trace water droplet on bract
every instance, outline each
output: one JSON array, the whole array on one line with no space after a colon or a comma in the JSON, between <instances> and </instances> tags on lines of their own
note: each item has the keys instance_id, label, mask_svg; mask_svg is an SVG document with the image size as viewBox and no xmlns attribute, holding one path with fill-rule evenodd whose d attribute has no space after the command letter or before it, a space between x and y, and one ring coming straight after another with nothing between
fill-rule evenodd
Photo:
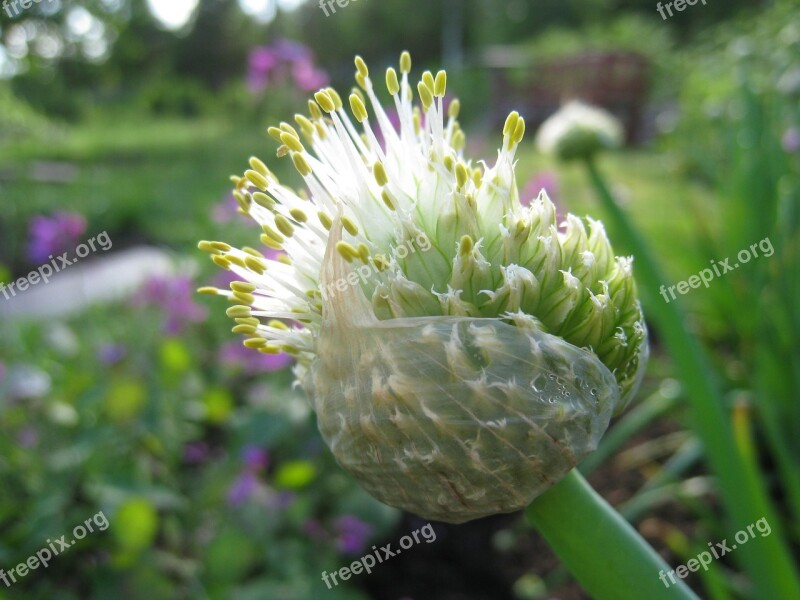
<instances>
[{"instance_id":1,"label":"water droplet on bract","mask_svg":"<svg viewBox=\"0 0 800 600\"><path fill-rule=\"evenodd\" d=\"M539 375L531 381L530 385L534 392L540 393L543 392L547 384L546 378L542 375Z\"/></svg>"}]
</instances>

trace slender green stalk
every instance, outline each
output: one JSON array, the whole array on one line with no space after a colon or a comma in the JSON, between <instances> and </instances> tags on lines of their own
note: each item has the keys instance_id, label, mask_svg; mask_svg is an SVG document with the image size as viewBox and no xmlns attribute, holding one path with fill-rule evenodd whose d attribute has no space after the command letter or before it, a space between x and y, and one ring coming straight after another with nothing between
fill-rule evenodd
<instances>
[{"instance_id":1,"label":"slender green stalk","mask_svg":"<svg viewBox=\"0 0 800 600\"><path fill-rule=\"evenodd\" d=\"M589 486L577 470L573 469L565 478L535 500L526 510L527 519L537 528L587 592L596 600L686 600L699 598L677 577L675 584L670 581L667 574L671 569L631 525L627 522ZM666 585L659 576L663 572Z\"/></svg>"},{"instance_id":2,"label":"slender green stalk","mask_svg":"<svg viewBox=\"0 0 800 600\"><path fill-rule=\"evenodd\" d=\"M593 162L589 160L586 164L593 185L614 229L615 237L635 255L635 267L641 296L656 327L673 360L688 397L694 428L702 440L710 467L716 477L722 502L728 515L726 525L731 540L734 533L761 518L766 518L772 526L772 535L760 538L758 542L740 546L734 555L756 586L759 597L790 598L800 589L800 578L791 560L781 524L767 494L763 479L738 449L734 438L730 414L724 407L720 384L706 355L696 338L689 333L676 302L667 303L658 294L659 287L666 282L645 241L618 205Z\"/></svg>"}]
</instances>

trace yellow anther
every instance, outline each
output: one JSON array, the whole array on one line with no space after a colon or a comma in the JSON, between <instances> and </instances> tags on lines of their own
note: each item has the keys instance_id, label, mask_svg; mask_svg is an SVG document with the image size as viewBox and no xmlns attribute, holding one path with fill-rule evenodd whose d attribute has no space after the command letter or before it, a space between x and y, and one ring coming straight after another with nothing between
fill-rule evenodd
<instances>
[{"instance_id":1,"label":"yellow anther","mask_svg":"<svg viewBox=\"0 0 800 600\"><path fill-rule=\"evenodd\" d=\"M430 90L424 81L420 81L417 86L418 91L423 108L427 111L429 107L433 104L433 96Z\"/></svg>"},{"instance_id":2,"label":"yellow anther","mask_svg":"<svg viewBox=\"0 0 800 600\"><path fill-rule=\"evenodd\" d=\"M278 250L282 250L283 248L282 244L274 239L270 236L266 234L261 234L260 241L266 246L273 249Z\"/></svg>"},{"instance_id":3,"label":"yellow anther","mask_svg":"<svg viewBox=\"0 0 800 600\"><path fill-rule=\"evenodd\" d=\"M455 171L457 186L460 189L464 187L469 179L469 174L467 169L464 164L459 162L456 166Z\"/></svg>"},{"instance_id":4,"label":"yellow anther","mask_svg":"<svg viewBox=\"0 0 800 600\"><path fill-rule=\"evenodd\" d=\"M314 125L308 118L301 114L295 114L294 118L296 122L301 129L302 133L307 136L312 136L314 132Z\"/></svg>"},{"instance_id":5,"label":"yellow anther","mask_svg":"<svg viewBox=\"0 0 800 600\"><path fill-rule=\"evenodd\" d=\"M421 116L420 112L419 107L415 106L413 108L413 113L412 117L415 133L419 134L421 127Z\"/></svg>"},{"instance_id":6,"label":"yellow anther","mask_svg":"<svg viewBox=\"0 0 800 600\"><path fill-rule=\"evenodd\" d=\"M454 162L452 157L450 155L446 155L444 158L443 163L445 167L448 171L452 171L454 166Z\"/></svg>"},{"instance_id":7,"label":"yellow anther","mask_svg":"<svg viewBox=\"0 0 800 600\"><path fill-rule=\"evenodd\" d=\"M349 96L349 99L351 110L354 116L359 123L363 122L368 118L368 114L366 108L362 99L354 93Z\"/></svg>"},{"instance_id":8,"label":"yellow anther","mask_svg":"<svg viewBox=\"0 0 800 600\"><path fill-rule=\"evenodd\" d=\"M266 326L285 331L289 331L290 329L286 324L281 321L273 319L268 322Z\"/></svg>"},{"instance_id":9,"label":"yellow anther","mask_svg":"<svg viewBox=\"0 0 800 600\"><path fill-rule=\"evenodd\" d=\"M340 241L336 244L336 249L343 258L348 262L352 262L354 258L359 258L358 251L351 245L346 242Z\"/></svg>"},{"instance_id":10,"label":"yellow anther","mask_svg":"<svg viewBox=\"0 0 800 600\"><path fill-rule=\"evenodd\" d=\"M314 97L316 101L324 112L329 113L329 114L335 112L336 106L333 100L329 95L327 90L321 90L315 93Z\"/></svg>"},{"instance_id":11,"label":"yellow anther","mask_svg":"<svg viewBox=\"0 0 800 600\"><path fill-rule=\"evenodd\" d=\"M358 235L358 228L356 224L347 216L342 216L342 224L345 230L349 233L354 236Z\"/></svg>"},{"instance_id":12,"label":"yellow anther","mask_svg":"<svg viewBox=\"0 0 800 600\"><path fill-rule=\"evenodd\" d=\"M234 198L242 211L245 213L249 213L251 203L249 193L248 196L237 190L234 190L233 193Z\"/></svg>"},{"instance_id":13,"label":"yellow anther","mask_svg":"<svg viewBox=\"0 0 800 600\"><path fill-rule=\"evenodd\" d=\"M238 266L242 268L247 268L244 259L236 255L229 254L225 256L229 262Z\"/></svg>"},{"instance_id":14,"label":"yellow anther","mask_svg":"<svg viewBox=\"0 0 800 600\"><path fill-rule=\"evenodd\" d=\"M330 216L320 210L317 214L319 220L324 229L329 230L331 229L333 222Z\"/></svg>"},{"instance_id":15,"label":"yellow anther","mask_svg":"<svg viewBox=\"0 0 800 600\"><path fill-rule=\"evenodd\" d=\"M384 255L375 255L372 259L373 263L378 270L382 272L389 268L389 263L387 259L386 259Z\"/></svg>"},{"instance_id":16,"label":"yellow anther","mask_svg":"<svg viewBox=\"0 0 800 600\"><path fill-rule=\"evenodd\" d=\"M396 70L390 67L386 72L386 85L390 94L393 95L397 94L399 92L400 88Z\"/></svg>"},{"instance_id":17,"label":"yellow anther","mask_svg":"<svg viewBox=\"0 0 800 600\"><path fill-rule=\"evenodd\" d=\"M433 88L435 96L442 98L445 96L446 86L446 72L443 70L439 70L436 76Z\"/></svg>"},{"instance_id":18,"label":"yellow anther","mask_svg":"<svg viewBox=\"0 0 800 600\"><path fill-rule=\"evenodd\" d=\"M287 237L291 237L294 233L294 228L291 224L287 218L279 214L275 216L275 225L279 231Z\"/></svg>"},{"instance_id":19,"label":"yellow anther","mask_svg":"<svg viewBox=\"0 0 800 600\"><path fill-rule=\"evenodd\" d=\"M260 324L260 320L256 318L251 316L251 317L238 318L234 318L234 321L238 324L242 324L249 325L253 327L258 327Z\"/></svg>"},{"instance_id":20,"label":"yellow anther","mask_svg":"<svg viewBox=\"0 0 800 600\"><path fill-rule=\"evenodd\" d=\"M272 209L276 203L271 197L266 194L262 192L254 192L252 196L253 201L260 206L268 209Z\"/></svg>"},{"instance_id":21,"label":"yellow anther","mask_svg":"<svg viewBox=\"0 0 800 600\"><path fill-rule=\"evenodd\" d=\"M285 144L291 150L295 152L304 152L304 147L300 141L296 136L291 134L287 132L283 132L281 136L281 142Z\"/></svg>"},{"instance_id":22,"label":"yellow anther","mask_svg":"<svg viewBox=\"0 0 800 600\"><path fill-rule=\"evenodd\" d=\"M234 326L231 331L235 334L242 334L252 336L256 334L256 327L249 325L241 324L237 324L239 325Z\"/></svg>"},{"instance_id":23,"label":"yellow anther","mask_svg":"<svg viewBox=\"0 0 800 600\"><path fill-rule=\"evenodd\" d=\"M280 135L282 134L282 130L278 127L270 126L267 131L268 135L274 139L276 141L280 142Z\"/></svg>"},{"instance_id":24,"label":"yellow anther","mask_svg":"<svg viewBox=\"0 0 800 600\"><path fill-rule=\"evenodd\" d=\"M356 55L355 60L355 65L359 74L360 74L365 78L369 77L369 71L367 66L365 62L361 56Z\"/></svg>"},{"instance_id":25,"label":"yellow anther","mask_svg":"<svg viewBox=\"0 0 800 600\"><path fill-rule=\"evenodd\" d=\"M231 264L229 260L225 257L220 255L213 255L211 258L216 265L227 270L230 270Z\"/></svg>"},{"instance_id":26,"label":"yellow anther","mask_svg":"<svg viewBox=\"0 0 800 600\"><path fill-rule=\"evenodd\" d=\"M469 235L465 235L460 239L458 253L462 256L466 256L472 252L474 245L474 241Z\"/></svg>"},{"instance_id":27,"label":"yellow anther","mask_svg":"<svg viewBox=\"0 0 800 600\"><path fill-rule=\"evenodd\" d=\"M409 51L402 51L400 58L400 69L402 73L409 73L411 69L412 65L411 57Z\"/></svg>"},{"instance_id":28,"label":"yellow anther","mask_svg":"<svg viewBox=\"0 0 800 600\"><path fill-rule=\"evenodd\" d=\"M284 237L268 224L264 223L262 227L263 232L274 240L280 243L284 242Z\"/></svg>"},{"instance_id":29,"label":"yellow anther","mask_svg":"<svg viewBox=\"0 0 800 600\"><path fill-rule=\"evenodd\" d=\"M292 160L295 167L300 174L305 177L311 174L312 170L310 166L302 154L295 152L294 151L291 155Z\"/></svg>"},{"instance_id":30,"label":"yellow anther","mask_svg":"<svg viewBox=\"0 0 800 600\"><path fill-rule=\"evenodd\" d=\"M519 113L513 110L508 116L505 122L503 132L503 136L510 135L514 132L516 126L519 119Z\"/></svg>"},{"instance_id":31,"label":"yellow anther","mask_svg":"<svg viewBox=\"0 0 800 600\"><path fill-rule=\"evenodd\" d=\"M263 191L268 190L269 183L265 176L260 173L252 169L248 169L245 173L246 178L258 188Z\"/></svg>"},{"instance_id":32,"label":"yellow anther","mask_svg":"<svg viewBox=\"0 0 800 600\"><path fill-rule=\"evenodd\" d=\"M267 268L263 261L255 257L251 256L247 256L244 260L247 268L256 273L260 275L264 273L267 269ZM282 249L279 244L275 244L279 247L273 249Z\"/></svg>"},{"instance_id":33,"label":"yellow anther","mask_svg":"<svg viewBox=\"0 0 800 600\"><path fill-rule=\"evenodd\" d=\"M525 122L524 118L520 117L515 127L512 139L513 139L513 142L519 144L522 140L524 136L525 130Z\"/></svg>"},{"instance_id":34,"label":"yellow anther","mask_svg":"<svg viewBox=\"0 0 800 600\"><path fill-rule=\"evenodd\" d=\"M278 148L276 153L277 157L281 158L287 155L290 151L289 147L284 144L283 144Z\"/></svg>"},{"instance_id":35,"label":"yellow anther","mask_svg":"<svg viewBox=\"0 0 800 600\"><path fill-rule=\"evenodd\" d=\"M309 113L314 119L318 119L322 118L322 113L318 104L313 100L308 99L308 103Z\"/></svg>"},{"instance_id":36,"label":"yellow anther","mask_svg":"<svg viewBox=\"0 0 800 600\"><path fill-rule=\"evenodd\" d=\"M231 300L244 304L252 305L255 301L255 295L248 293L237 292L233 292Z\"/></svg>"},{"instance_id":37,"label":"yellow anther","mask_svg":"<svg viewBox=\"0 0 800 600\"><path fill-rule=\"evenodd\" d=\"M327 90L328 94L334 103L335 109L340 110L343 106L341 98L334 88L330 87Z\"/></svg>"},{"instance_id":38,"label":"yellow anther","mask_svg":"<svg viewBox=\"0 0 800 600\"><path fill-rule=\"evenodd\" d=\"M474 184L476 188L480 188L482 183L483 173L481 169L477 168L473 170L472 175L473 184Z\"/></svg>"},{"instance_id":39,"label":"yellow anther","mask_svg":"<svg viewBox=\"0 0 800 600\"><path fill-rule=\"evenodd\" d=\"M236 305L229 307L226 311L226 315L231 318L248 318L252 317L251 307L243 305Z\"/></svg>"},{"instance_id":40,"label":"yellow anther","mask_svg":"<svg viewBox=\"0 0 800 600\"><path fill-rule=\"evenodd\" d=\"M279 125L280 129L284 132L288 133L294 136L299 138L299 136L295 128L290 125L290 124L285 122L281 122Z\"/></svg>"},{"instance_id":41,"label":"yellow anther","mask_svg":"<svg viewBox=\"0 0 800 600\"><path fill-rule=\"evenodd\" d=\"M448 115L450 118L457 119L460 113L460 101L457 99L453 99L448 108Z\"/></svg>"},{"instance_id":42,"label":"yellow anther","mask_svg":"<svg viewBox=\"0 0 800 600\"><path fill-rule=\"evenodd\" d=\"M198 249L213 255L217 255L222 253L222 251L216 248L211 242L207 241L200 241L198 244Z\"/></svg>"},{"instance_id":43,"label":"yellow anther","mask_svg":"<svg viewBox=\"0 0 800 600\"><path fill-rule=\"evenodd\" d=\"M260 352L266 354L274 355L282 353L281 347L276 345L268 344L264 346L257 349Z\"/></svg>"},{"instance_id":44,"label":"yellow anther","mask_svg":"<svg viewBox=\"0 0 800 600\"><path fill-rule=\"evenodd\" d=\"M244 340L243 345L248 348L253 349L257 349L265 347L267 345L267 341L265 338L255 337Z\"/></svg>"},{"instance_id":45,"label":"yellow anther","mask_svg":"<svg viewBox=\"0 0 800 600\"><path fill-rule=\"evenodd\" d=\"M202 287L197 289L197 293L201 294L212 295L216 295L219 293L218 292L217 288L211 287Z\"/></svg>"},{"instance_id":46,"label":"yellow anther","mask_svg":"<svg viewBox=\"0 0 800 600\"><path fill-rule=\"evenodd\" d=\"M453 134L451 142L452 147L457 151L460 151L464 149L466 144L466 140L465 135L462 130L458 130Z\"/></svg>"},{"instance_id":47,"label":"yellow anther","mask_svg":"<svg viewBox=\"0 0 800 600\"><path fill-rule=\"evenodd\" d=\"M265 258L263 254L257 250L247 246L244 246L240 249L251 256L258 258Z\"/></svg>"},{"instance_id":48,"label":"yellow anther","mask_svg":"<svg viewBox=\"0 0 800 600\"><path fill-rule=\"evenodd\" d=\"M434 77L431 71L427 70L422 74L422 80L432 93L433 93L435 86L435 82Z\"/></svg>"},{"instance_id":49,"label":"yellow anther","mask_svg":"<svg viewBox=\"0 0 800 600\"><path fill-rule=\"evenodd\" d=\"M383 201L389 209L393 211L396 210L396 205L395 200L396 200L393 196L387 189L383 189L381 193L381 197Z\"/></svg>"},{"instance_id":50,"label":"yellow anther","mask_svg":"<svg viewBox=\"0 0 800 600\"><path fill-rule=\"evenodd\" d=\"M355 79L358 86L365 90L367 89L367 82L365 78L359 73L355 73Z\"/></svg>"},{"instance_id":51,"label":"yellow anther","mask_svg":"<svg viewBox=\"0 0 800 600\"><path fill-rule=\"evenodd\" d=\"M367 265L369 261L369 249L366 244L362 242L357 247L357 251L362 261Z\"/></svg>"},{"instance_id":52,"label":"yellow anther","mask_svg":"<svg viewBox=\"0 0 800 600\"><path fill-rule=\"evenodd\" d=\"M253 156L249 158L249 163L252 169L260 173L266 177L268 176L270 172L266 165L258 157Z\"/></svg>"},{"instance_id":53,"label":"yellow anther","mask_svg":"<svg viewBox=\"0 0 800 600\"><path fill-rule=\"evenodd\" d=\"M236 281L230 283L230 289L236 292L247 293L252 293L257 289L255 285L248 282Z\"/></svg>"},{"instance_id":54,"label":"yellow anther","mask_svg":"<svg viewBox=\"0 0 800 600\"><path fill-rule=\"evenodd\" d=\"M301 223L305 223L308 219L306 213L300 209L294 208L290 210L291 216L297 221Z\"/></svg>"},{"instance_id":55,"label":"yellow anther","mask_svg":"<svg viewBox=\"0 0 800 600\"><path fill-rule=\"evenodd\" d=\"M384 165L379 161L374 164L373 169L373 174L378 185L383 186L387 184L389 180Z\"/></svg>"}]
</instances>

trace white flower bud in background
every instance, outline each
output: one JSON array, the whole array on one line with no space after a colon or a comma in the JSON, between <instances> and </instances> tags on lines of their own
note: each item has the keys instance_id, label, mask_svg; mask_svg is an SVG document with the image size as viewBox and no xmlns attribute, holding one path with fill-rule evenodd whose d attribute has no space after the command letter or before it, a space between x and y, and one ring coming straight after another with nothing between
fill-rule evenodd
<instances>
[{"instance_id":1,"label":"white flower bud in background","mask_svg":"<svg viewBox=\"0 0 800 600\"><path fill-rule=\"evenodd\" d=\"M537 133L536 142L538 147L543 153L553 155L562 160L569 160L590 158L600 150L619 148L623 142L623 128L616 118L605 110L576 101L572 101L566 104L544 122Z\"/></svg>"}]
</instances>

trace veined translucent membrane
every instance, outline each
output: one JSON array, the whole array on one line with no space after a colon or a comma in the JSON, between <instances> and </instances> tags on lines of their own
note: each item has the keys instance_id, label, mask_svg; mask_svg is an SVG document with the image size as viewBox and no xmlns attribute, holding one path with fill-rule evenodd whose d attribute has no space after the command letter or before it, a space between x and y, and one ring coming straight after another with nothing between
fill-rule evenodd
<instances>
[{"instance_id":1,"label":"veined translucent membrane","mask_svg":"<svg viewBox=\"0 0 800 600\"><path fill-rule=\"evenodd\" d=\"M317 355L304 384L314 401L320 431L340 465L354 476L367 491L383 502L430 519L458 523L493 514L519 510L562 477L597 446L620 399L618 385L613 375L595 355L533 327L515 326L499 320L447 316L378 321L360 288L354 287L326 301ZM337 224L332 231L322 275L323 283L347 276L351 267L331 249L342 231Z\"/></svg>"}]
</instances>

